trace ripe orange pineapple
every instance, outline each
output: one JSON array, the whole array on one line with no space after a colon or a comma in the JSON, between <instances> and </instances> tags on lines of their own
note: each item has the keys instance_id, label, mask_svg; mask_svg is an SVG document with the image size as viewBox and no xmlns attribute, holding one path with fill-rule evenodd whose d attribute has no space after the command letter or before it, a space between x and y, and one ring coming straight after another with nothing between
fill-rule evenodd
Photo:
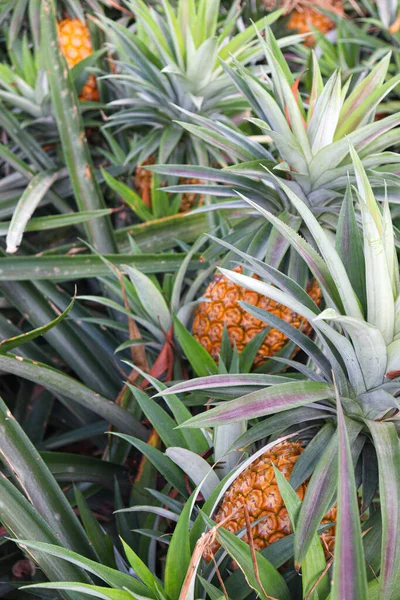
<instances>
[{"instance_id":1,"label":"ripe orange pineapple","mask_svg":"<svg viewBox=\"0 0 400 600\"><path fill-rule=\"evenodd\" d=\"M304 448L301 442L285 441L270 449L252 463L238 476L223 498L220 508L214 517L216 524L232 515L232 519L226 522L222 527L235 534L246 527L245 516L242 506L247 505L250 522L265 518L251 530L255 549L259 551L276 541L292 533L289 516L279 491L272 465L272 462L285 477L289 479L295 464ZM335 526L322 533L321 538L327 558L333 551L335 536ZM336 505L324 517L322 524L334 523L336 519ZM205 557L208 562L211 558L211 553L215 553L220 546L216 540ZM297 490L298 496L302 501L308 484L302 484ZM248 543L248 537L246 533L242 539Z\"/></svg>"},{"instance_id":2,"label":"ripe orange pineapple","mask_svg":"<svg viewBox=\"0 0 400 600\"><path fill-rule=\"evenodd\" d=\"M321 33L326 34L335 27L335 22L317 9L321 8L342 15L344 14L342 0L318 0L314 1L304 0L290 0L284 4L286 5L286 12L291 14L286 24L287 29L296 31L301 34L312 32L311 26L320 31ZM307 36L304 41L305 45L311 47L315 45L315 40L314 36Z\"/></svg>"},{"instance_id":3,"label":"ripe orange pineapple","mask_svg":"<svg viewBox=\"0 0 400 600\"><path fill-rule=\"evenodd\" d=\"M66 59L69 68L71 68L88 56L92 54L92 44L89 29L86 24L75 18L67 18L58 22L58 30L60 47L62 52ZM79 96L80 100L99 101L99 94L94 75L89 76Z\"/></svg>"},{"instance_id":4,"label":"ripe orange pineapple","mask_svg":"<svg viewBox=\"0 0 400 600\"><path fill-rule=\"evenodd\" d=\"M201 302L196 310L192 330L194 336L212 356L216 361L219 355L224 326L226 325L230 341L235 344L240 353L254 336L261 332L267 326L263 322L257 319L240 307L239 301L244 301L270 312L281 318L307 335L311 333L312 328L306 320L286 307L270 299L255 292L241 287L218 273L208 287L204 295L205 301ZM254 362L254 366L258 366L282 349L288 340L287 336L275 329L271 328L265 338L263 343L259 349ZM321 301L321 291L315 280L309 286L307 292L318 306ZM242 267L236 267L234 271L241 273ZM254 278L259 279L258 275L253 275Z\"/></svg>"}]
</instances>

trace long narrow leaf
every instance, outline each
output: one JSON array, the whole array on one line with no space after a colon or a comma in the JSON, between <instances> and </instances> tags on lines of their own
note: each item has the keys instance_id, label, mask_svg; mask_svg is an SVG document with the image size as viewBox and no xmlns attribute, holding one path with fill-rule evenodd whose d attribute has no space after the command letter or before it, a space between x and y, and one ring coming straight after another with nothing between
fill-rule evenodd
<instances>
[{"instance_id":1,"label":"long narrow leaf","mask_svg":"<svg viewBox=\"0 0 400 600\"><path fill-rule=\"evenodd\" d=\"M15 253L20 245L25 228L31 216L57 177L57 173L51 173L41 172L32 179L17 204L8 231L6 240L8 253Z\"/></svg>"},{"instance_id":2,"label":"long narrow leaf","mask_svg":"<svg viewBox=\"0 0 400 600\"><path fill-rule=\"evenodd\" d=\"M217 407L196 416L185 422L182 426L187 427L208 427L246 420L287 410L332 397L333 390L331 385L318 382L302 382L298 382L279 384L263 390L251 393L238 399L223 403Z\"/></svg>"},{"instance_id":3,"label":"long narrow leaf","mask_svg":"<svg viewBox=\"0 0 400 600\"><path fill-rule=\"evenodd\" d=\"M367 580L357 496L357 491L349 439L347 432L342 408L339 395L337 397L339 459L338 457L338 487L337 524L333 571L333 584L331 594L331 600L356 600L367 597Z\"/></svg>"},{"instance_id":4,"label":"long narrow leaf","mask_svg":"<svg viewBox=\"0 0 400 600\"><path fill-rule=\"evenodd\" d=\"M67 165L77 204L82 211L93 210L106 208L101 192L94 174L92 162L85 135L83 123L79 112L77 98L70 72L59 47L56 19L56 13L54 0L44 0L41 9L41 46L50 87L53 107ZM105 217L89 222L87 229L90 241L98 251L105 253L115 252L116 248L109 217Z\"/></svg>"},{"instance_id":5,"label":"long narrow leaf","mask_svg":"<svg viewBox=\"0 0 400 600\"><path fill-rule=\"evenodd\" d=\"M6 373L10 373L39 384L57 395L68 398L73 401L96 413L115 426L121 431L132 433L143 439L147 439L148 432L129 412L113 402L88 388L68 375L41 363L16 356L0 356L0 369Z\"/></svg>"}]
</instances>

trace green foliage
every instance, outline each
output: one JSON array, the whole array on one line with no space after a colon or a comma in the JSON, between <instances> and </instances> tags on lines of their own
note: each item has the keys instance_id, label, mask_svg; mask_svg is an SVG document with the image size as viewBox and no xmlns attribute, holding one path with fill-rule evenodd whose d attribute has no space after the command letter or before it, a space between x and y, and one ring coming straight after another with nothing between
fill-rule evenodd
<instances>
[{"instance_id":1,"label":"green foliage","mask_svg":"<svg viewBox=\"0 0 400 600\"><path fill-rule=\"evenodd\" d=\"M38 597L173 600L245 600L255 594L266 600L397 599L399 584L399 466L398 411L400 342L398 244L399 35L395 1L365 1L345 6L348 18L333 16L336 27L327 37L314 28L315 50L305 45L303 36L288 31L284 6L268 12L260 0L244 4L213 0L87 0L3 0L0 4L0 456L0 595L5 598ZM294 437L305 446L288 480L275 464L276 493L288 511L291 530L259 552L246 541L251 532L216 527L213 519L222 499L239 474L276 443ZM241 353L231 340L237 307L231 306L223 330L220 356L215 361L191 333L194 312L217 268L232 282L287 308L312 324L311 337L285 321L285 314L242 302L240 307L262 331L250 339ZM70 17L88 24L94 51L69 70L58 44L57 21ZM277 329L289 339L283 350L255 370L254 360L270 329ZM320 525L325 513L337 503L336 543L333 556L326 555L319 535L332 525ZM89 75L96 79L99 102L78 100ZM317 306L306 291L311 272L322 290L323 304ZM220 544L213 561L204 559L214 539ZM147 170L147 188L141 189L138 176ZM305 485L302 501L295 491ZM239 262L244 273L230 270Z\"/></svg>"}]
</instances>

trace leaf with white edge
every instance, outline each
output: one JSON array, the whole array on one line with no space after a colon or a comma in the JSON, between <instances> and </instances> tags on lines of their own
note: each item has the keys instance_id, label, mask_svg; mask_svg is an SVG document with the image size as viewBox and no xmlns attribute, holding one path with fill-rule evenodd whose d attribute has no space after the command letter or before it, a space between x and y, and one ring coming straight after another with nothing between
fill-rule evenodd
<instances>
[{"instance_id":1,"label":"leaf with white edge","mask_svg":"<svg viewBox=\"0 0 400 600\"><path fill-rule=\"evenodd\" d=\"M248 423L244 422L226 424L215 428L213 434L214 459L218 464L218 471L221 479L237 467L240 462L244 452L236 451L232 451L231 449L234 444L246 431Z\"/></svg>"},{"instance_id":2,"label":"leaf with white edge","mask_svg":"<svg viewBox=\"0 0 400 600\"><path fill-rule=\"evenodd\" d=\"M395 21L398 7L398 3L397 0L376 0L376 4L378 9L379 16L384 26L387 28Z\"/></svg>"},{"instance_id":3,"label":"leaf with white edge","mask_svg":"<svg viewBox=\"0 0 400 600\"><path fill-rule=\"evenodd\" d=\"M360 158L355 150L353 145L349 141L349 150L353 165L356 178L358 191L361 198L368 208L375 222L378 231L381 236L382 232L382 217L373 193L372 188Z\"/></svg>"},{"instance_id":4,"label":"leaf with white edge","mask_svg":"<svg viewBox=\"0 0 400 600\"><path fill-rule=\"evenodd\" d=\"M363 105L363 112L365 117L372 109L373 105L369 105L372 92L381 87L385 79L388 69L390 63L391 53L388 53L355 88L344 103L340 115L336 139L343 137L355 129L360 123L362 119L358 117L358 123L353 121L352 117L357 109Z\"/></svg>"},{"instance_id":5,"label":"leaf with white edge","mask_svg":"<svg viewBox=\"0 0 400 600\"><path fill-rule=\"evenodd\" d=\"M356 355L362 371L367 389L373 388L382 384L386 372L387 358L387 354L385 341L381 333L378 328L364 321L350 317L342 316L338 314L332 309L325 309L316 319L332 320L340 324L348 333L353 343Z\"/></svg>"},{"instance_id":6,"label":"leaf with white edge","mask_svg":"<svg viewBox=\"0 0 400 600\"><path fill-rule=\"evenodd\" d=\"M210 410L189 419L181 426L188 427L208 427L222 425L229 423L237 422L288 410L332 397L333 389L331 385L320 382L306 382L300 381L275 385L269 388L251 393L231 401L225 402Z\"/></svg>"},{"instance_id":7,"label":"leaf with white edge","mask_svg":"<svg viewBox=\"0 0 400 600\"><path fill-rule=\"evenodd\" d=\"M388 200L386 196L386 200L383 206L382 225L382 240L388 268L388 270L392 285L393 297L396 298L399 296L400 288L399 266L398 262L394 236L393 223Z\"/></svg>"},{"instance_id":8,"label":"leaf with white edge","mask_svg":"<svg viewBox=\"0 0 400 600\"><path fill-rule=\"evenodd\" d=\"M395 308L391 281L381 235L372 214L364 201L361 201L361 208L363 228L364 246L364 251L366 271L366 282L368 322L377 327L381 332L387 345L393 341L395 320L394 308Z\"/></svg>"},{"instance_id":9,"label":"leaf with white edge","mask_svg":"<svg viewBox=\"0 0 400 600\"><path fill-rule=\"evenodd\" d=\"M191 451L180 447L170 447L166 449L165 454L188 475L195 485L198 486L204 497L207 499L211 494L219 483L219 479L212 467L205 459Z\"/></svg>"},{"instance_id":10,"label":"leaf with white edge","mask_svg":"<svg viewBox=\"0 0 400 600\"><path fill-rule=\"evenodd\" d=\"M23 586L19 589L30 590L39 589L58 590L62 591L62 590L75 592L100 599L101 600L132 600L132 594L128 591L121 590L86 584L82 584L63 582L54 582L50 583L39 583L31 585Z\"/></svg>"},{"instance_id":11,"label":"leaf with white edge","mask_svg":"<svg viewBox=\"0 0 400 600\"><path fill-rule=\"evenodd\" d=\"M349 153L349 140L360 151L368 144L373 142L382 136L385 132L390 130L400 124L400 114L395 114L380 120L366 125L349 134L348 138L344 138L337 141L322 149L313 159L310 165L310 177L313 189L318 189L327 171L336 168Z\"/></svg>"},{"instance_id":12,"label":"leaf with white edge","mask_svg":"<svg viewBox=\"0 0 400 600\"><path fill-rule=\"evenodd\" d=\"M338 489L337 512L337 526L334 555L332 592L330 596L331 600L357 600L368 597L366 568L363 547L361 527L354 470L350 445L339 395L337 393L338 435L339 454L338 461Z\"/></svg>"},{"instance_id":13,"label":"leaf with white edge","mask_svg":"<svg viewBox=\"0 0 400 600\"><path fill-rule=\"evenodd\" d=\"M308 123L309 123L313 115L315 107L319 97L323 90L324 86L318 61L314 49L312 52L313 75L312 80L312 84L307 115Z\"/></svg>"},{"instance_id":14,"label":"leaf with white edge","mask_svg":"<svg viewBox=\"0 0 400 600\"><path fill-rule=\"evenodd\" d=\"M134 267L126 265L124 268L136 289L136 291L144 309L154 323L162 328L167 333L171 326L172 322L170 312L166 302L162 294L150 278Z\"/></svg>"},{"instance_id":15,"label":"leaf with white edge","mask_svg":"<svg viewBox=\"0 0 400 600\"><path fill-rule=\"evenodd\" d=\"M363 318L360 308L359 302L352 286L344 266L337 252L318 221L309 209L291 189L278 178L274 177L276 181L287 195L289 199L301 216L308 227L322 255L328 266L334 280L347 314L357 318Z\"/></svg>"},{"instance_id":16,"label":"leaf with white edge","mask_svg":"<svg viewBox=\"0 0 400 600\"><path fill-rule=\"evenodd\" d=\"M171 510L166 509L162 507L149 505L136 505L131 507L120 509L115 512L119 514L124 513L134 512L143 513L147 512L158 516L162 518L177 522L179 517L176 513Z\"/></svg>"},{"instance_id":17,"label":"leaf with white edge","mask_svg":"<svg viewBox=\"0 0 400 600\"><path fill-rule=\"evenodd\" d=\"M53 173L41 172L32 178L17 204L12 217L6 239L7 247L6 251L9 253L15 253L21 243L24 231L28 223L30 218L37 207L56 179L58 173Z\"/></svg>"},{"instance_id":18,"label":"leaf with white edge","mask_svg":"<svg viewBox=\"0 0 400 600\"><path fill-rule=\"evenodd\" d=\"M196 378L176 384L155 395L157 396L165 396L192 391L209 390L228 387L243 386L252 386L261 387L288 382L287 378L282 376L251 373L252 374L222 374L212 375L204 377Z\"/></svg>"},{"instance_id":19,"label":"leaf with white edge","mask_svg":"<svg viewBox=\"0 0 400 600\"><path fill-rule=\"evenodd\" d=\"M342 105L341 92L341 81L340 72L336 71L329 79L319 97L308 125L307 131L310 141L313 155L317 154L324 147L332 143L339 117L340 110Z\"/></svg>"},{"instance_id":20,"label":"leaf with white edge","mask_svg":"<svg viewBox=\"0 0 400 600\"><path fill-rule=\"evenodd\" d=\"M263 39L259 35L259 38L264 48L268 63L271 69L273 81L275 86L279 86L278 91L285 109L288 113L292 130L296 138L299 142L307 161L311 161L312 155L309 139L308 139L302 113L297 103L290 84L288 82L281 64L273 54L271 49Z\"/></svg>"},{"instance_id":21,"label":"leaf with white edge","mask_svg":"<svg viewBox=\"0 0 400 600\"><path fill-rule=\"evenodd\" d=\"M331 274L324 261L311 245L302 238L299 234L277 217L268 211L258 205L245 196L238 192L238 195L270 221L289 242L306 262L310 270L316 278L320 286L323 290L332 300L335 305L341 306L341 300Z\"/></svg>"},{"instance_id":22,"label":"leaf with white edge","mask_svg":"<svg viewBox=\"0 0 400 600\"><path fill-rule=\"evenodd\" d=\"M387 373L396 372L400 370L400 339L397 339L387 346Z\"/></svg>"},{"instance_id":23,"label":"leaf with white edge","mask_svg":"<svg viewBox=\"0 0 400 600\"><path fill-rule=\"evenodd\" d=\"M345 267L354 290L361 304L365 315L367 306L365 283L365 263L363 249L362 233L357 222L351 186L349 182L348 183L340 211L336 232L336 249Z\"/></svg>"}]
</instances>

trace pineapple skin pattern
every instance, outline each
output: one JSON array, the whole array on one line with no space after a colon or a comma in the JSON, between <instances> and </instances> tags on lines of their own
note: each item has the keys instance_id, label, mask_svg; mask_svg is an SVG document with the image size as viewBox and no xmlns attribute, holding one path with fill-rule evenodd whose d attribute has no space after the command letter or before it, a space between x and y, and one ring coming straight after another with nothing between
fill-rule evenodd
<instances>
[{"instance_id":1,"label":"pineapple skin pattern","mask_svg":"<svg viewBox=\"0 0 400 600\"><path fill-rule=\"evenodd\" d=\"M69 68L71 68L93 53L92 43L88 26L75 18L67 18L58 22L58 29L60 48L66 59ZM86 101L99 101L99 94L94 74L89 76L80 93L79 99Z\"/></svg>"},{"instance_id":2,"label":"pineapple skin pattern","mask_svg":"<svg viewBox=\"0 0 400 600\"><path fill-rule=\"evenodd\" d=\"M337 1L329 1L325 2L298 2L291 12L285 27L290 31L294 31L300 34L307 34L312 32L313 27L323 34L325 34L335 28L336 24L332 19L318 10L319 5L327 10L331 10L338 14L343 15L343 8L341 0ZM304 44L309 47L315 46L315 37L309 34L304 40Z\"/></svg>"},{"instance_id":3,"label":"pineapple skin pattern","mask_svg":"<svg viewBox=\"0 0 400 600\"><path fill-rule=\"evenodd\" d=\"M223 498L221 505L214 518L217 524L233 515L222 527L235 534L246 527L245 516L243 506L247 506L250 522L262 520L252 528L252 536L255 548L258 552L280 539L292 533L291 523L276 481L273 463L288 481L296 462L304 449L302 442L281 442L266 452L253 462L238 476ZM335 525L322 533L321 540L327 558L333 553L335 537ZM335 505L323 518L322 525L336 522L337 512ZM303 500L308 484L302 484L297 490L298 499ZM220 546L216 540L205 557L208 562L211 558L211 553L215 553ZM242 539L248 543L247 532Z\"/></svg>"},{"instance_id":4,"label":"pineapple skin pattern","mask_svg":"<svg viewBox=\"0 0 400 600\"><path fill-rule=\"evenodd\" d=\"M247 312L239 305L240 301L246 302L269 312L279 317L307 335L311 333L312 329L310 325L303 317L274 301L253 291L245 289L229 281L225 276L216 275L213 282L209 284L204 295L205 300L200 303L195 313L192 330L193 335L211 355L214 360L218 360L224 327L226 325L231 345L235 344L240 353L250 341L266 327L265 323L254 317ZM287 336L276 329L271 328L265 338L257 353L254 363L255 367L260 366L267 358L276 354L284 347L288 340ZM321 291L316 282L312 280L307 291L317 305L321 303ZM235 267L234 272L242 273L242 267ZM253 275L254 279L259 279L258 275Z\"/></svg>"}]
</instances>

